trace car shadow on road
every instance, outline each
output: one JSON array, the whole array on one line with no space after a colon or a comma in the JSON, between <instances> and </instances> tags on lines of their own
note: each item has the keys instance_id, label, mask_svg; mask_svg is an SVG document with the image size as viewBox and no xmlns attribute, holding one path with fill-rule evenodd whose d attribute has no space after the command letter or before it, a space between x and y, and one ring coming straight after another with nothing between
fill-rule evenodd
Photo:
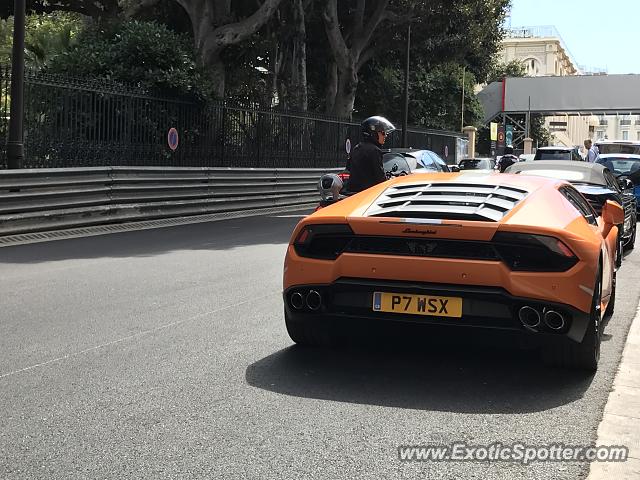
<instances>
[{"instance_id":1,"label":"car shadow on road","mask_svg":"<svg viewBox=\"0 0 640 480\"><path fill-rule=\"evenodd\" d=\"M543 365L536 351L493 346L481 343L478 334L465 335L461 344L459 335L448 332L427 335L411 333L410 341L389 336L380 337L337 349L327 349L292 346L274 353L250 365L246 371L246 380L252 386L287 395L344 402L401 408L466 413L522 413L542 411L571 402L582 397L594 377L585 372L556 369Z\"/></svg>"},{"instance_id":2,"label":"car shadow on road","mask_svg":"<svg viewBox=\"0 0 640 480\"><path fill-rule=\"evenodd\" d=\"M139 230L35 243L22 245L8 246L0 248L0 263L34 263L72 259L145 257L154 256L177 250L229 250L238 247L271 244L288 244L291 233L300 219L308 212L304 211L272 215L256 216L151 229Z\"/></svg>"}]
</instances>

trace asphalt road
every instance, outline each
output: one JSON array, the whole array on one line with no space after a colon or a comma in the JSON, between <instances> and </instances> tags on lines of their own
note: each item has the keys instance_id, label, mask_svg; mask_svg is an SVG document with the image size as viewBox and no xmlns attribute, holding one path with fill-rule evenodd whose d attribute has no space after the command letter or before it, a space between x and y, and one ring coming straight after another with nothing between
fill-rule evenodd
<instances>
[{"instance_id":1,"label":"asphalt road","mask_svg":"<svg viewBox=\"0 0 640 480\"><path fill-rule=\"evenodd\" d=\"M560 442L571 445L592 443L640 294L640 254L631 253L619 273L616 312L606 330L600 368L595 376L545 368L532 353L494 345L475 335L457 344L453 336L433 336L425 331L394 330L395 337L374 338L345 349L329 351L293 347L283 326L281 290L282 264L288 235L299 218L295 216L270 216L0 248L0 479L164 478L280 479L284 478L577 479L587 475L587 463L537 463L527 466L514 463L429 462L399 462L397 446L465 442L476 445L520 442L537 445Z\"/></svg>"}]
</instances>

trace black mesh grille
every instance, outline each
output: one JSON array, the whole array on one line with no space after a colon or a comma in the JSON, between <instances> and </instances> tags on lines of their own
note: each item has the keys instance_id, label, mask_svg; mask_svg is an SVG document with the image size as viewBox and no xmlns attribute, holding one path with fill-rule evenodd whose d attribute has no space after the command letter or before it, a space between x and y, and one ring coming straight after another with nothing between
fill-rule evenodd
<instances>
[{"instance_id":1,"label":"black mesh grille","mask_svg":"<svg viewBox=\"0 0 640 480\"><path fill-rule=\"evenodd\" d=\"M498 262L499 258L493 246L487 242L480 242L453 240L394 237L376 237L358 236L351 239L344 251L350 253L385 254L424 257L458 258L462 259L493 260Z\"/></svg>"}]
</instances>

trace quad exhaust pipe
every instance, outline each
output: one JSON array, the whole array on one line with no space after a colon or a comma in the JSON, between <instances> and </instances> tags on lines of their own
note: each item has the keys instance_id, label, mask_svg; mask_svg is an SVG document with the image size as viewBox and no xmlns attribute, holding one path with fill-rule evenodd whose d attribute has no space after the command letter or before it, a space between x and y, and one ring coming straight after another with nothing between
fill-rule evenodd
<instances>
[{"instance_id":1,"label":"quad exhaust pipe","mask_svg":"<svg viewBox=\"0 0 640 480\"><path fill-rule=\"evenodd\" d=\"M536 309L530 306L522 306L518 312L518 317L523 326L529 329L535 329L540 326L541 322L551 330L556 331L562 330L566 324L563 314L557 311L543 309L543 315Z\"/></svg>"},{"instance_id":2,"label":"quad exhaust pipe","mask_svg":"<svg viewBox=\"0 0 640 480\"><path fill-rule=\"evenodd\" d=\"M565 321L563 315L556 311L548 310L544 315L544 322L547 327L553 330L561 330L565 325Z\"/></svg>"},{"instance_id":3,"label":"quad exhaust pipe","mask_svg":"<svg viewBox=\"0 0 640 480\"><path fill-rule=\"evenodd\" d=\"M299 310L303 308L304 306L304 299L301 293L297 292L295 292L291 295L290 302L291 304L294 309Z\"/></svg>"},{"instance_id":4,"label":"quad exhaust pipe","mask_svg":"<svg viewBox=\"0 0 640 480\"><path fill-rule=\"evenodd\" d=\"M539 326L541 321L540 313L532 307L528 306L522 306L518 312L518 316L520 321L526 328L533 329Z\"/></svg>"},{"instance_id":5,"label":"quad exhaust pipe","mask_svg":"<svg viewBox=\"0 0 640 480\"><path fill-rule=\"evenodd\" d=\"M322 303L322 298L319 292L315 291L316 290L311 290L306 297L306 305L309 309L314 311L319 309Z\"/></svg>"},{"instance_id":6,"label":"quad exhaust pipe","mask_svg":"<svg viewBox=\"0 0 640 480\"><path fill-rule=\"evenodd\" d=\"M301 310L305 308L314 311L318 310L322 304L322 296L317 290L311 290L307 292L301 291L296 291L291 294L289 302L292 307L296 310Z\"/></svg>"}]
</instances>

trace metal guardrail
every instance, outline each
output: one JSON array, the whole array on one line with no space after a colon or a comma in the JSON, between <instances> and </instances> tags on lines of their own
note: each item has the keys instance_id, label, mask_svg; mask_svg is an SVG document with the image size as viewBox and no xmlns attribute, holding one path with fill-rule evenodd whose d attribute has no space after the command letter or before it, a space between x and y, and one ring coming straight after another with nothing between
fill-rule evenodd
<instances>
[{"instance_id":1,"label":"metal guardrail","mask_svg":"<svg viewBox=\"0 0 640 480\"><path fill-rule=\"evenodd\" d=\"M156 167L91 167L81 168L10 170L0 171L0 236L93 225L164 218L282 207L301 208L319 201L317 183L322 173L335 172L339 169L257 169Z\"/></svg>"}]
</instances>

